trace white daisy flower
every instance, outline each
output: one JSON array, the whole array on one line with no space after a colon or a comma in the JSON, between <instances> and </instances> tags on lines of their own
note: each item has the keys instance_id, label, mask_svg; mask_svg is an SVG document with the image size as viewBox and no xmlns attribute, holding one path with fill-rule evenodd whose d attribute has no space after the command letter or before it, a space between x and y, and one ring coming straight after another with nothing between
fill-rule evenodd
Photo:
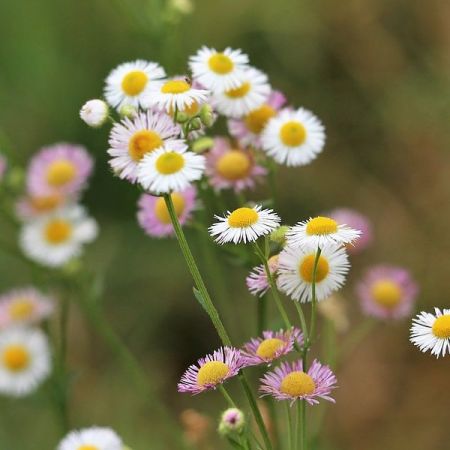
<instances>
[{"instance_id":1,"label":"white daisy flower","mask_svg":"<svg viewBox=\"0 0 450 450\"><path fill-rule=\"evenodd\" d=\"M122 450L125 448L121 439L116 432L109 428L103 427L92 427L79 430L72 431L66 435L58 445L57 450Z\"/></svg>"},{"instance_id":2,"label":"white daisy flower","mask_svg":"<svg viewBox=\"0 0 450 450\"><path fill-rule=\"evenodd\" d=\"M277 163L289 166L301 166L309 163L316 158L323 148L325 143L325 131L324 127L318 118L311 112L303 108L299 108L298 110L284 109L275 117L269 120L261 136L262 147L265 152L274 159Z\"/></svg>"},{"instance_id":3,"label":"white daisy flower","mask_svg":"<svg viewBox=\"0 0 450 450\"><path fill-rule=\"evenodd\" d=\"M223 52L218 52L214 49L203 46L194 56L190 57L189 64L194 79L206 88L212 91L218 92L239 87L243 81L243 75L242 71L248 67L248 56L239 50L234 50L230 48L226 48Z\"/></svg>"},{"instance_id":4,"label":"white daisy flower","mask_svg":"<svg viewBox=\"0 0 450 450\"><path fill-rule=\"evenodd\" d=\"M350 227L344 224L338 224L335 220L328 217L318 216L299 223L292 227L286 234L287 244L292 247L299 247L309 245L316 248L319 247L321 248L330 243L347 244L351 244L360 237L361 232Z\"/></svg>"},{"instance_id":5,"label":"white daisy flower","mask_svg":"<svg viewBox=\"0 0 450 450\"><path fill-rule=\"evenodd\" d=\"M410 341L415 345L423 352L429 351L438 358L440 355L445 356L446 354L450 355L450 309L443 309L442 312L439 308L435 308L435 314L424 312L422 312L413 319L413 323L411 328Z\"/></svg>"},{"instance_id":6,"label":"white daisy flower","mask_svg":"<svg viewBox=\"0 0 450 450\"><path fill-rule=\"evenodd\" d=\"M107 103L102 100L98 99L93 99L86 102L82 107L80 111L80 118L88 125L94 128L97 128L102 126L108 118L109 110Z\"/></svg>"},{"instance_id":7,"label":"white daisy flower","mask_svg":"<svg viewBox=\"0 0 450 450\"><path fill-rule=\"evenodd\" d=\"M220 244L231 242L235 244L242 242L246 243L255 241L261 236L268 234L279 226L280 217L270 209L264 209L259 205L252 208L242 207L231 212L227 211L225 217L217 216L214 217L220 220L208 228L210 235L214 237L216 242Z\"/></svg>"},{"instance_id":8,"label":"white daisy flower","mask_svg":"<svg viewBox=\"0 0 450 450\"><path fill-rule=\"evenodd\" d=\"M182 140L181 143L169 143L164 146L145 156L139 164L138 169L138 180L144 189L154 194L160 194L169 193L175 191L182 191L186 188L194 181L199 180L202 176L205 169L205 157L187 150L187 146Z\"/></svg>"},{"instance_id":9,"label":"white daisy flower","mask_svg":"<svg viewBox=\"0 0 450 450\"><path fill-rule=\"evenodd\" d=\"M0 393L16 397L24 396L33 392L46 379L50 372L51 364L49 345L47 337L41 330L17 327L13 327L0 332Z\"/></svg>"},{"instance_id":10,"label":"white daisy flower","mask_svg":"<svg viewBox=\"0 0 450 450\"><path fill-rule=\"evenodd\" d=\"M104 94L107 101L112 107L119 109L125 105L130 105L134 107L144 107L147 102L155 83L164 78L166 74L163 68L156 63L142 60L135 60L137 61L124 63L112 70L106 79L106 85L104 90Z\"/></svg>"},{"instance_id":11,"label":"white daisy flower","mask_svg":"<svg viewBox=\"0 0 450 450\"><path fill-rule=\"evenodd\" d=\"M25 255L36 262L49 267L58 267L63 265L71 259L80 255L82 251L83 244L93 241L97 235L98 229L96 221L88 216L84 208L78 205L74 205L65 207L50 214L42 216L33 221L28 222L23 225L20 234L20 245Z\"/></svg>"},{"instance_id":12,"label":"white daisy flower","mask_svg":"<svg viewBox=\"0 0 450 450\"><path fill-rule=\"evenodd\" d=\"M317 247L308 246L300 248L294 248L286 246L280 254L279 259L278 277L277 284L279 289L288 295L294 300L302 302L307 302L312 300L312 288L314 265L317 251ZM318 301L326 299L332 293L337 290L344 284L346 275L350 266L345 248L339 245L331 244L323 248L317 264L316 277L316 297Z\"/></svg>"}]
</instances>

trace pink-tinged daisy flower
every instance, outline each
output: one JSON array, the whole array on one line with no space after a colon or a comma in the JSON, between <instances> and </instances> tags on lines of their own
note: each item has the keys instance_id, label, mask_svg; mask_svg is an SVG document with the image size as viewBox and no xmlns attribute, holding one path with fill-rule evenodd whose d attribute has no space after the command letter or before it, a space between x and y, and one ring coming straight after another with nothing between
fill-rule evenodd
<instances>
[{"instance_id":1,"label":"pink-tinged daisy flower","mask_svg":"<svg viewBox=\"0 0 450 450\"><path fill-rule=\"evenodd\" d=\"M265 103L249 112L243 117L239 119L232 119L228 120L228 128L230 135L237 139L242 146L252 146L256 148L261 148L261 134L269 120L276 116L277 112L283 107L286 102L285 96L280 91L272 91Z\"/></svg>"},{"instance_id":2,"label":"pink-tinged daisy flower","mask_svg":"<svg viewBox=\"0 0 450 450\"><path fill-rule=\"evenodd\" d=\"M69 198L55 192L55 194L40 196L26 196L19 199L16 204L16 214L19 219L23 221L27 221L45 214L50 213L65 205ZM71 199L76 200L76 197Z\"/></svg>"},{"instance_id":3,"label":"pink-tinged daisy flower","mask_svg":"<svg viewBox=\"0 0 450 450\"><path fill-rule=\"evenodd\" d=\"M146 194L142 194L138 203L139 210L137 214L138 221L140 225L149 236L156 237L164 237L174 235L174 231L167 207L163 197L157 197ZM171 193L172 201L181 226L191 219L193 211L195 207L196 195L196 187L190 186L183 191Z\"/></svg>"},{"instance_id":4,"label":"pink-tinged daisy flower","mask_svg":"<svg viewBox=\"0 0 450 450\"><path fill-rule=\"evenodd\" d=\"M64 437L58 445L57 450L126 450L127 447L125 447L121 439L116 432L109 428L105 427L92 427L83 429L71 431Z\"/></svg>"},{"instance_id":5,"label":"pink-tinged daisy flower","mask_svg":"<svg viewBox=\"0 0 450 450\"><path fill-rule=\"evenodd\" d=\"M293 329L285 331L281 330L276 332L272 331L263 331L263 337L253 338L243 346L241 353L245 363L245 366L250 366L262 364L270 364L274 360L292 351L296 342L301 346L303 342L303 336L300 330L296 328L291 328Z\"/></svg>"},{"instance_id":6,"label":"pink-tinged daisy flower","mask_svg":"<svg viewBox=\"0 0 450 450\"><path fill-rule=\"evenodd\" d=\"M228 347L223 347L213 353L208 355L204 358L199 359L197 363L190 366L183 375L178 386L178 392L188 392L195 395L207 390L216 388L216 386L222 383L226 380L238 374L239 370L243 365L243 360L240 351L234 348Z\"/></svg>"},{"instance_id":7,"label":"pink-tinged daisy flower","mask_svg":"<svg viewBox=\"0 0 450 450\"><path fill-rule=\"evenodd\" d=\"M181 141L175 138L179 136L180 132L179 126L174 124L171 118L167 114L149 111L145 113L140 113L132 119L125 118L119 123L115 124L110 133L109 142L110 148L107 153L112 157L109 162L110 166L119 177L135 183L137 179L137 168L140 161L147 155L166 144L171 145L180 143Z\"/></svg>"},{"instance_id":8,"label":"pink-tinged daisy flower","mask_svg":"<svg viewBox=\"0 0 450 450\"><path fill-rule=\"evenodd\" d=\"M318 404L320 398L330 401L334 403L335 401L330 395L331 391L336 388L337 381L335 375L328 366L322 364L315 359L306 373L303 370L303 365L301 360L290 363L284 362L272 372L267 373L260 381L262 383L260 388L261 396L270 395L279 400L290 400L291 404L298 400L304 400L311 405Z\"/></svg>"},{"instance_id":9,"label":"pink-tinged daisy flower","mask_svg":"<svg viewBox=\"0 0 450 450\"><path fill-rule=\"evenodd\" d=\"M34 324L50 316L54 309L53 300L39 292L35 288L29 288L15 289L0 296L0 328L5 328L13 325Z\"/></svg>"},{"instance_id":10,"label":"pink-tinged daisy flower","mask_svg":"<svg viewBox=\"0 0 450 450\"><path fill-rule=\"evenodd\" d=\"M399 319L410 315L418 292L418 287L416 283L412 278L410 273L404 268L386 265L378 265L369 269L356 287L356 291L360 301L362 309L367 315L384 319Z\"/></svg>"},{"instance_id":11,"label":"pink-tinged daisy flower","mask_svg":"<svg viewBox=\"0 0 450 450\"><path fill-rule=\"evenodd\" d=\"M256 296L262 297L268 290L270 286L265 269L264 265L255 266L245 280L250 293ZM279 259L279 255L274 255L268 259L268 266L271 273L274 277L276 275L278 268Z\"/></svg>"},{"instance_id":12,"label":"pink-tinged daisy flower","mask_svg":"<svg viewBox=\"0 0 450 450\"><path fill-rule=\"evenodd\" d=\"M216 190L229 189L231 188L238 192L248 188L250 189L254 188L256 181L266 174L267 170L256 163L254 156L251 151L232 148L228 139L220 137L214 138L214 145L207 155L206 160L206 173L209 178L211 184Z\"/></svg>"},{"instance_id":13,"label":"pink-tinged daisy flower","mask_svg":"<svg viewBox=\"0 0 450 450\"><path fill-rule=\"evenodd\" d=\"M27 173L27 189L29 194L34 197L58 194L67 195L75 194L85 187L87 179L91 174L93 167L93 160L84 147L77 145L65 143L59 143L52 146L46 147L41 150L31 159Z\"/></svg>"}]
</instances>

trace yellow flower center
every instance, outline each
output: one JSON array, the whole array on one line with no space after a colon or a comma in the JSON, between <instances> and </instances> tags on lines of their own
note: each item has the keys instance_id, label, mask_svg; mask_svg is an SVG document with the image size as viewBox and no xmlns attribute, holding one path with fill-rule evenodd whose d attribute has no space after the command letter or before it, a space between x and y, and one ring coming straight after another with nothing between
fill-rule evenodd
<instances>
[{"instance_id":1,"label":"yellow flower center","mask_svg":"<svg viewBox=\"0 0 450 450\"><path fill-rule=\"evenodd\" d=\"M128 148L128 152L131 157L134 161L140 161L144 155L162 146L163 142L159 134L153 131L149 130L140 130L135 133L131 138L129 142Z\"/></svg>"},{"instance_id":2,"label":"yellow flower center","mask_svg":"<svg viewBox=\"0 0 450 450\"><path fill-rule=\"evenodd\" d=\"M27 367L29 363L30 357L29 353L26 347L22 345L18 344L11 344L4 349L2 357L4 365L11 371L19 372Z\"/></svg>"},{"instance_id":3,"label":"yellow flower center","mask_svg":"<svg viewBox=\"0 0 450 450\"><path fill-rule=\"evenodd\" d=\"M184 167L185 163L184 157L180 153L174 152L167 152L158 157L156 163L156 167L159 173L166 175L173 174L180 171Z\"/></svg>"},{"instance_id":4,"label":"yellow flower center","mask_svg":"<svg viewBox=\"0 0 450 450\"><path fill-rule=\"evenodd\" d=\"M281 383L280 390L283 393L294 397L307 395L313 393L316 387L315 383L311 376L304 372L300 371L294 371L285 376Z\"/></svg>"},{"instance_id":5,"label":"yellow flower center","mask_svg":"<svg viewBox=\"0 0 450 450\"><path fill-rule=\"evenodd\" d=\"M48 167L46 174L46 178L48 183L52 186L56 187L60 187L72 181L76 177L77 170L74 164L71 161L64 159L53 161Z\"/></svg>"},{"instance_id":6,"label":"yellow flower center","mask_svg":"<svg viewBox=\"0 0 450 450\"><path fill-rule=\"evenodd\" d=\"M220 175L229 180L237 180L245 178L248 176L251 166L251 162L249 157L244 152L237 150L230 150L221 157L216 164L216 168Z\"/></svg>"},{"instance_id":7,"label":"yellow flower center","mask_svg":"<svg viewBox=\"0 0 450 450\"><path fill-rule=\"evenodd\" d=\"M49 222L46 226L44 231L46 240L52 244L60 244L64 242L70 238L72 234L73 229L71 223L61 219L54 219Z\"/></svg>"},{"instance_id":8,"label":"yellow flower center","mask_svg":"<svg viewBox=\"0 0 450 450\"><path fill-rule=\"evenodd\" d=\"M306 138L306 131L304 126L300 122L294 121L289 121L282 126L280 130L280 138L283 143L284 144L289 147L295 147L303 144Z\"/></svg>"},{"instance_id":9,"label":"yellow flower center","mask_svg":"<svg viewBox=\"0 0 450 450\"><path fill-rule=\"evenodd\" d=\"M30 317L34 311L34 304L27 298L23 298L21 299L17 299L8 306L9 313L13 320L22 320L26 319Z\"/></svg>"},{"instance_id":10,"label":"yellow flower center","mask_svg":"<svg viewBox=\"0 0 450 450\"><path fill-rule=\"evenodd\" d=\"M284 344L283 340L276 338L270 338L262 341L258 347L256 353L260 358L267 360L273 359L275 357L276 353Z\"/></svg>"},{"instance_id":11,"label":"yellow flower center","mask_svg":"<svg viewBox=\"0 0 450 450\"><path fill-rule=\"evenodd\" d=\"M439 338L444 339L450 338L450 314L446 314L439 317L435 320L432 327L432 331L435 336Z\"/></svg>"},{"instance_id":12,"label":"yellow flower center","mask_svg":"<svg viewBox=\"0 0 450 450\"><path fill-rule=\"evenodd\" d=\"M390 280L380 280L375 282L371 289L372 296L377 303L382 306L388 308L392 308L398 305L401 300L402 296L402 290L398 284Z\"/></svg>"},{"instance_id":13,"label":"yellow flower center","mask_svg":"<svg viewBox=\"0 0 450 450\"><path fill-rule=\"evenodd\" d=\"M77 448L79 449L76 450L98 450L100 449L96 446L87 444L84 444Z\"/></svg>"},{"instance_id":14,"label":"yellow flower center","mask_svg":"<svg viewBox=\"0 0 450 450\"><path fill-rule=\"evenodd\" d=\"M211 384L215 385L221 382L228 374L230 370L229 366L223 362L217 361L209 361L204 364L199 370L197 376L197 383L199 386L203 386Z\"/></svg>"},{"instance_id":15,"label":"yellow flower center","mask_svg":"<svg viewBox=\"0 0 450 450\"><path fill-rule=\"evenodd\" d=\"M276 111L273 108L266 104L250 112L244 119L246 126L252 133L256 134L260 134L264 128L270 118L274 117L276 115Z\"/></svg>"},{"instance_id":16,"label":"yellow flower center","mask_svg":"<svg viewBox=\"0 0 450 450\"><path fill-rule=\"evenodd\" d=\"M228 225L233 228L243 228L248 227L256 223L259 218L258 213L254 209L246 207L242 207L235 210L229 215L228 220Z\"/></svg>"},{"instance_id":17,"label":"yellow flower center","mask_svg":"<svg viewBox=\"0 0 450 450\"><path fill-rule=\"evenodd\" d=\"M49 211L54 209L59 206L62 201L62 197L56 194L55 195L45 196L33 197L29 200L33 209L39 212Z\"/></svg>"},{"instance_id":18,"label":"yellow flower center","mask_svg":"<svg viewBox=\"0 0 450 450\"><path fill-rule=\"evenodd\" d=\"M148 76L144 72L139 70L135 70L130 72L126 74L122 81L122 88L125 93L129 96L135 96L139 94L143 91L147 84L148 80Z\"/></svg>"},{"instance_id":19,"label":"yellow flower center","mask_svg":"<svg viewBox=\"0 0 450 450\"><path fill-rule=\"evenodd\" d=\"M154 211L156 216L162 224L167 224L171 223L171 219L166 205L163 197L159 197L156 202L154 207ZM184 198L181 194L177 193L172 193L171 196L174 207L177 217L181 216L184 210L185 206L185 202Z\"/></svg>"},{"instance_id":20,"label":"yellow flower center","mask_svg":"<svg viewBox=\"0 0 450 450\"><path fill-rule=\"evenodd\" d=\"M240 98L245 96L250 91L251 85L249 82L244 82L240 87L232 89L225 91L225 95L231 98Z\"/></svg>"},{"instance_id":21,"label":"yellow flower center","mask_svg":"<svg viewBox=\"0 0 450 450\"><path fill-rule=\"evenodd\" d=\"M307 235L325 235L329 234L336 233L338 229L338 225L336 221L330 218L326 217L319 216L312 219L307 223L306 230Z\"/></svg>"},{"instance_id":22,"label":"yellow flower center","mask_svg":"<svg viewBox=\"0 0 450 450\"><path fill-rule=\"evenodd\" d=\"M170 94L178 94L183 93L187 91L191 88L190 84L183 80L172 80L165 82L161 88L161 92L163 93Z\"/></svg>"},{"instance_id":23,"label":"yellow flower center","mask_svg":"<svg viewBox=\"0 0 450 450\"><path fill-rule=\"evenodd\" d=\"M209 68L214 72L218 74L223 75L228 73L232 71L234 67L233 61L226 55L222 53L216 53L209 58L208 63Z\"/></svg>"},{"instance_id":24,"label":"yellow flower center","mask_svg":"<svg viewBox=\"0 0 450 450\"><path fill-rule=\"evenodd\" d=\"M301 278L305 281L311 283L313 282L313 273L316 254L311 254L304 257L299 266L299 273ZM320 282L325 279L329 272L329 264L327 260L322 256L320 256L318 262L316 272L316 282Z\"/></svg>"}]
</instances>

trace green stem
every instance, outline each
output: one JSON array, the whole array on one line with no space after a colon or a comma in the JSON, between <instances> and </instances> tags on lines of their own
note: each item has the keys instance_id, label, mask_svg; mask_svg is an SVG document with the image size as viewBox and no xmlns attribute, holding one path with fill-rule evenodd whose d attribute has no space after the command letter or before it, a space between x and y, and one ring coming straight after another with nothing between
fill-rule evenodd
<instances>
[{"instance_id":1,"label":"green stem","mask_svg":"<svg viewBox=\"0 0 450 450\"><path fill-rule=\"evenodd\" d=\"M287 419L288 425L288 434L287 432L288 448L290 450L294 450L294 446L293 441L294 438L293 433L293 422L291 412L291 408L288 401L285 402L286 408Z\"/></svg>"},{"instance_id":2,"label":"green stem","mask_svg":"<svg viewBox=\"0 0 450 450\"><path fill-rule=\"evenodd\" d=\"M237 407L235 403L225 388L223 384L219 384L219 389L230 407L234 408L238 408Z\"/></svg>"},{"instance_id":3,"label":"green stem","mask_svg":"<svg viewBox=\"0 0 450 450\"><path fill-rule=\"evenodd\" d=\"M70 427L68 403L68 388L69 390L68 381L67 356L68 326L70 306L70 300L63 294L61 302L61 306L59 326L59 350L58 354L59 380L60 387L58 391L60 410L60 417L62 429L66 432L69 431Z\"/></svg>"},{"instance_id":4,"label":"green stem","mask_svg":"<svg viewBox=\"0 0 450 450\"><path fill-rule=\"evenodd\" d=\"M306 400L298 400L298 423L300 428L299 431L299 449L302 450L306 450L307 448L307 443L306 420Z\"/></svg>"},{"instance_id":5,"label":"green stem","mask_svg":"<svg viewBox=\"0 0 450 450\"><path fill-rule=\"evenodd\" d=\"M309 336L310 344L315 335L316 321L316 312L317 304L316 289L316 285L317 269L321 253L320 247L318 247L315 257L312 278L312 299L311 312L310 331Z\"/></svg>"},{"instance_id":6,"label":"green stem","mask_svg":"<svg viewBox=\"0 0 450 450\"><path fill-rule=\"evenodd\" d=\"M257 335L261 335L264 330L266 329L267 323L267 296L265 293L261 298L257 299Z\"/></svg>"}]
</instances>

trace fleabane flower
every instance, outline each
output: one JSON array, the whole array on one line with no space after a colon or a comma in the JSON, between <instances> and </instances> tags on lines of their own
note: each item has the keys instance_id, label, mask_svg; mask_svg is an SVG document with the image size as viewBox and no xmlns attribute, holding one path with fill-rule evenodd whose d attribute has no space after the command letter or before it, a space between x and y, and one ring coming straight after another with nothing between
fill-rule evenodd
<instances>
[{"instance_id":1,"label":"fleabane flower","mask_svg":"<svg viewBox=\"0 0 450 450\"><path fill-rule=\"evenodd\" d=\"M222 92L226 90L239 87L243 81L243 72L248 66L248 56L239 50L234 50L230 48L226 48L223 52L217 52L215 49L204 46L195 55L190 57L189 61L189 65L193 75L193 78L208 89L214 92Z\"/></svg>"},{"instance_id":2,"label":"fleabane flower","mask_svg":"<svg viewBox=\"0 0 450 450\"><path fill-rule=\"evenodd\" d=\"M241 353L245 363L245 366L250 366L262 364L270 364L276 359L287 354L293 350L295 343L302 345L303 341L303 336L300 330L296 328L292 328L291 330L268 331L263 331L263 337L253 338L243 346Z\"/></svg>"},{"instance_id":3,"label":"fleabane flower","mask_svg":"<svg viewBox=\"0 0 450 450\"><path fill-rule=\"evenodd\" d=\"M378 265L367 270L361 281L356 285L356 292L361 303L361 307L365 314L382 319L398 319L409 316L411 314L417 294L418 288L410 273L405 269L400 267L385 265Z\"/></svg>"},{"instance_id":4,"label":"fleabane flower","mask_svg":"<svg viewBox=\"0 0 450 450\"><path fill-rule=\"evenodd\" d=\"M167 114L151 111L144 113L140 113L131 119L125 118L119 123L115 124L110 133L109 142L110 147L107 153L112 157L109 162L113 170L120 178L129 180L134 184L137 179L138 165L143 158L165 144L172 145L180 145L182 141L176 138L180 135L180 130L179 126L174 124L171 118Z\"/></svg>"},{"instance_id":5,"label":"fleabane flower","mask_svg":"<svg viewBox=\"0 0 450 450\"><path fill-rule=\"evenodd\" d=\"M25 396L35 391L38 387L49 375L51 366L49 344L46 335L41 331L37 329L31 329L19 327L13 327L0 332L0 393L8 396L19 397Z\"/></svg>"},{"instance_id":6,"label":"fleabane flower","mask_svg":"<svg viewBox=\"0 0 450 450\"><path fill-rule=\"evenodd\" d=\"M267 292L270 287L269 281L266 272L265 268L263 264L261 264L253 268L247 277L246 280L247 287L251 294L261 297ZM268 260L268 265L271 275L276 278L279 264L279 254L271 256Z\"/></svg>"},{"instance_id":7,"label":"fleabane flower","mask_svg":"<svg viewBox=\"0 0 450 450\"><path fill-rule=\"evenodd\" d=\"M312 287L315 261L317 249L316 247L308 246L297 248L286 246L281 252L279 258L279 263L277 285L279 289L288 295L294 300L302 302L307 302L312 300ZM346 275L350 266L345 248L336 244L329 244L322 249L317 265L316 276L316 297L318 301L324 300L332 293L336 291L344 284Z\"/></svg>"},{"instance_id":8,"label":"fleabane flower","mask_svg":"<svg viewBox=\"0 0 450 450\"><path fill-rule=\"evenodd\" d=\"M62 207L66 202L70 201L77 196L66 196L56 193L52 194L39 196L31 196L29 195L19 198L15 206L15 211L18 218L23 221L27 221L42 215L50 213Z\"/></svg>"},{"instance_id":9,"label":"fleabane flower","mask_svg":"<svg viewBox=\"0 0 450 450\"><path fill-rule=\"evenodd\" d=\"M160 238L174 235L174 230L168 210L163 197L157 197L146 194L142 194L138 202L139 209L137 215L139 224L149 236ZM193 210L194 210L196 201L196 188L193 186L189 186L181 192L174 192L171 194L172 200L176 214L181 225L183 225L191 219Z\"/></svg>"},{"instance_id":10,"label":"fleabane flower","mask_svg":"<svg viewBox=\"0 0 450 450\"><path fill-rule=\"evenodd\" d=\"M187 145L182 141L179 143L169 143L164 146L145 156L139 164L138 171L138 180L144 189L155 194L163 194L185 190L193 181L199 180L202 176L205 168L205 157L187 150Z\"/></svg>"},{"instance_id":11,"label":"fleabane flower","mask_svg":"<svg viewBox=\"0 0 450 450\"><path fill-rule=\"evenodd\" d=\"M178 385L178 392L188 392L194 395L210 389L214 389L228 379L237 375L240 369L243 365L243 361L239 350L229 347L223 347L205 357L198 360L197 364L191 365L183 375Z\"/></svg>"},{"instance_id":12,"label":"fleabane flower","mask_svg":"<svg viewBox=\"0 0 450 450\"><path fill-rule=\"evenodd\" d=\"M43 216L24 224L20 233L20 245L25 255L32 260L46 266L53 267L58 267L63 265L73 258L80 256L84 245L94 240L97 235L98 228L95 220L87 216L85 209L81 206L77 205L72 205L63 208L48 215Z\"/></svg>"},{"instance_id":13,"label":"fleabane flower","mask_svg":"<svg viewBox=\"0 0 450 450\"><path fill-rule=\"evenodd\" d=\"M415 345L423 352L431 350L431 354L435 355L436 357L450 355L450 309L443 309L435 308L435 313L422 312L413 319L410 336L410 341Z\"/></svg>"},{"instance_id":14,"label":"fleabane flower","mask_svg":"<svg viewBox=\"0 0 450 450\"><path fill-rule=\"evenodd\" d=\"M276 228L281 220L277 214L270 209L262 209L262 206L258 205L252 208L248 207L242 207L226 213L225 217L215 216L219 221L209 227L209 234L214 237L216 242L220 244L231 242L235 244L242 242L246 243L255 241L261 236L268 234Z\"/></svg>"},{"instance_id":15,"label":"fleabane flower","mask_svg":"<svg viewBox=\"0 0 450 450\"><path fill-rule=\"evenodd\" d=\"M106 85L104 90L104 94L107 101L111 106L119 110L123 106L130 105L137 108L146 106L154 88L166 75L164 70L158 63L141 60L135 60L137 61L124 63L112 70L106 79Z\"/></svg>"},{"instance_id":16,"label":"fleabane flower","mask_svg":"<svg viewBox=\"0 0 450 450\"><path fill-rule=\"evenodd\" d=\"M36 154L32 158L28 167L26 180L27 184L27 192L34 197L51 196L56 194L65 195L71 195L78 194L86 185L87 180L91 173L93 168L93 160L84 147L78 145L65 143L60 143L47 147L43 148Z\"/></svg>"},{"instance_id":17,"label":"fleabane flower","mask_svg":"<svg viewBox=\"0 0 450 450\"><path fill-rule=\"evenodd\" d=\"M255 187L256 182L268 172L264 167L256 163L254 155L251 150L244 150L232 147L228 139L221 137L216 137L212 148L208 153L206 157L206 173L212 186L217 190L228 189L234 189L236 193L246 189L251 189Z\"/></svg>"},{"instance_id":18,"label":"fleabane flower","mask_svg":"<svg viewBox=\"0 0 450 450\"><path fill-rule=\"evenodd\" d=\"M361 232L350 227L345 224L340 224L335 220L328 217L318 216L298 223L289 230L286 234L287 245L295 248L305 246L323 247L329 244L351 244L360 237Z\"/></svg>"},{"instance_id":19,"label":"fleabane flower","mask_svg":"<svg viewBox=\"0 0 450 450\"><path fill-rule=\"evenodd\" d=\"M67 434L58 445L57 450L123 450L125 447L121 439L116 432L109 428L105 427L91 427L88 428L72 431Z\"/></svg>"},{"instance_id":20,"label":"fleabane flower","mask_svg":"<svg viewBox=\"0 0 450 450\"><path fill-rule=\"evenodd\" d=\"M322 150L325 144L325 130L320 120L311 112L303 108L297 110L285 109L280 111L278 115L270 119L264 129L261 136L262 149L278 163L290 166L302 166L308 164L317 157Z\"/></svg>"},{"instance_id":21,"label":"fleabane flower","mask_svg":"<svg viewBox=\"0 0 450 450\"><path fill-rule=\"evenodd\" d=\"M93 99L86 102L82 107L80 111L80 118L89 126L95 128L101 127L106 121L109 113L109 109L107 103L102 100L98 99Z\"/></svg>"},{"instance_id":22,"label":"fleabane flower","mask_svg":"<svg viewBox=\"0 0 450 450\"><path fill-rule=\"evenodd\" d=\"M298 400L304 400L311 405L318 404L320 398L334 403L335 401L330 395L333 389L335 389L337 381L335 375L328 366L322 364L316 360L313 361L307 372L303 371L303 365L301 360L290 363L284 362L272 372L268 372L261 380L261 385L260 390L262 396L269 395L278 400L289 400L291 404Z\"/></svg>"}]
</instances>

